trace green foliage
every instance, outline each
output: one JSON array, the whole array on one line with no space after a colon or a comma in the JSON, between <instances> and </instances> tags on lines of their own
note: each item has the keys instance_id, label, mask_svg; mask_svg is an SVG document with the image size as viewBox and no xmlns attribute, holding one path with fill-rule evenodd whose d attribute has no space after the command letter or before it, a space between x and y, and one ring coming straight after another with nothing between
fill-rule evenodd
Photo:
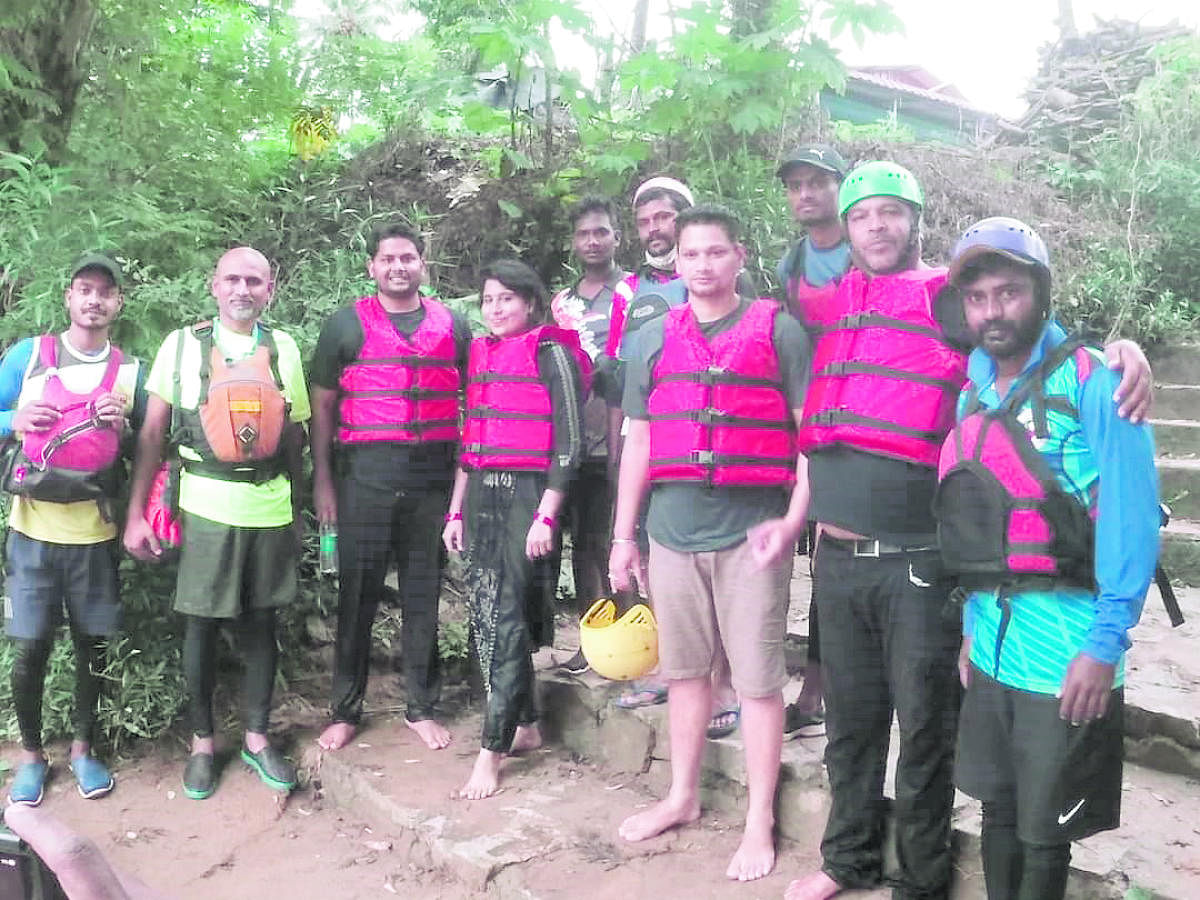
<instances>
[{"instance_id":1,"label":"green foliage","mask_svg":"<svg viewBox=\"0 0 1200 900\"><path fill-rule=\"evenodd\" d=\"M468 623L464 621L448 621L440 623L438 635L438 648L439 656L444 662L466 661L470 652L469 639L470 635Z\"/></svg>"},{"instance_id":2,"label":"green foliage","mask_svg":"<svg viewBox=\"0 0 1200 900\"><path fill-rule=\"evenodd\" d=\"M1156 50L1160 65L1159 74L1145 80L1123 108L1121 126L1094 146L1089 158L1070 158L1048 168L1051 178L1065 190L1072 204L1092 206L1098 214L1119 222L1125 240L1094 248L1087 270L1067 283L1065 304L1095 330L1102 324L1112 332L1152 341L1194 329L1200 317L1200 163L1194 149L1200 139L1200 35L1165 43Z\"/></svg>"}]
</instances>

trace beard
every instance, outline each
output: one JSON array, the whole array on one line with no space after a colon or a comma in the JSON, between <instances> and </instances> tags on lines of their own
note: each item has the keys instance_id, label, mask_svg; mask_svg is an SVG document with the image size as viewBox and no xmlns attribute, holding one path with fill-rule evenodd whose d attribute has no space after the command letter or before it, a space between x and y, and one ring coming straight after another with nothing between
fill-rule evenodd
<instances>
[{"instance_id":1,"label":"beard","mask_svg":"<svg viewBox=\"0 0 1200 900\"><path fill-rule=\"evenodd\" d=\"M1024 320L1016 321L1005 319L992 320L979 327L974 335L974 343L984 349L989 355L998 360L1008 360L1027 355L1039 338L1042 330L1043 320L1038 316L1034 315Z\"/></svg>"}]
</instances>

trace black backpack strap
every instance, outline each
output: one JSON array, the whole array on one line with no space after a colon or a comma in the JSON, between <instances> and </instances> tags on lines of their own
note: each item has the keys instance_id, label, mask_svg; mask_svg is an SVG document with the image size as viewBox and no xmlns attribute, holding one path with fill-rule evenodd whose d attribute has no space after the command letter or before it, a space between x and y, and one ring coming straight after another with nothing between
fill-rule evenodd
<instances>
[{"instance_id":1,"label":"black backpack strap","mask_svg":"<svg viewBox=\"0 0 1200 900\"><path fill-rule=\"evenodd\" d=\"M1163 604L1173 627L1178 627L1185 621L1176 595L1167 574L1162 565L1157 564L1154 575L1155 582L1159 589Z\"/></svg>"},{"instance_id":2,"label":"black backpack strap","mask_svg":"<svg viewBox=\"0 0 1200 900\"><path fill-rule=\"evenodd\" d=\"M258 326L260 330L260 339L268 349L269 357L269 366L272 376L281 391L284 385L278 366L278 348L274 337L272 328L260 322Z\"/></svg>"},{"instance_id":3,"label":"black backpack strap","mask_svg":"<svg viewBox=\"0 0 1200 900\"><path fill-rule=\"evenodd\" d=\"M192 326L192 332L199 342L201 359L200 364L199 379L200 383L198 401L198 406L203 406L206 402L211 375L211 355L214 341L213 330L213 322L209 320Z\"/></svg>"}]
</instances>

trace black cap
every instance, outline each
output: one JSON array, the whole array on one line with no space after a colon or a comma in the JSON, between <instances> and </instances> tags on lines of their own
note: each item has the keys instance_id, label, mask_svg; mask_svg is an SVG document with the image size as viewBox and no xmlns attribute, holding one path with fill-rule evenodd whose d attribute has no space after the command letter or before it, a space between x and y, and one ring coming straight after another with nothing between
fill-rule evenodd
<instances>
[{"instance_id":1,"label":"black cap","mask_svg":"<svg viewBox=\"0 0 1200 900\"><path fill-rule=\"evenodd\" d=\"M777 176L781 179L785 178L787 173L794 165L808 165L832 173L841 181L849 167L843 157L833 148L824 144L811 144L801 146L793 150L781 163L777 170Z\"/></svg>"},{"instance_id":2,"label":"black cap","mask_svg":"<svg viewBox=\"0 0 1200 900\"><path fill-rule=\"evenodd\" d=\"M109 256L95 251L82 254L75 262L71 269L71 281L82 271L86 269L100 269L109 274L115 286L120 287L123 279L123 273L119 264Z\"/></svg>"}]
</instances>

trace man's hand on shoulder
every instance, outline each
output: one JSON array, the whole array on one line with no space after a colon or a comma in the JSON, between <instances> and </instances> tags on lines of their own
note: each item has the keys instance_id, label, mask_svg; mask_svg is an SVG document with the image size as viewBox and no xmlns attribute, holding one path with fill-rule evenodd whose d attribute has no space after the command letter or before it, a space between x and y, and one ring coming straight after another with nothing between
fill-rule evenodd
<instances>
[{"instance_id":1,"label":"man's hand on shoulder","mask_svg":"<svg viewBox=\"0 0 1200 900\"><path fill-rule=\"evenodd\" d=\"M1148 419L1153 403L1153 374L1148 360L1138 344L1123 338L1106 345L1104 349L1108 368L1121 371L1121 380L1113 399L1118 403L1118 414L1136 424Z\"/></svg>"}]
</instances>

